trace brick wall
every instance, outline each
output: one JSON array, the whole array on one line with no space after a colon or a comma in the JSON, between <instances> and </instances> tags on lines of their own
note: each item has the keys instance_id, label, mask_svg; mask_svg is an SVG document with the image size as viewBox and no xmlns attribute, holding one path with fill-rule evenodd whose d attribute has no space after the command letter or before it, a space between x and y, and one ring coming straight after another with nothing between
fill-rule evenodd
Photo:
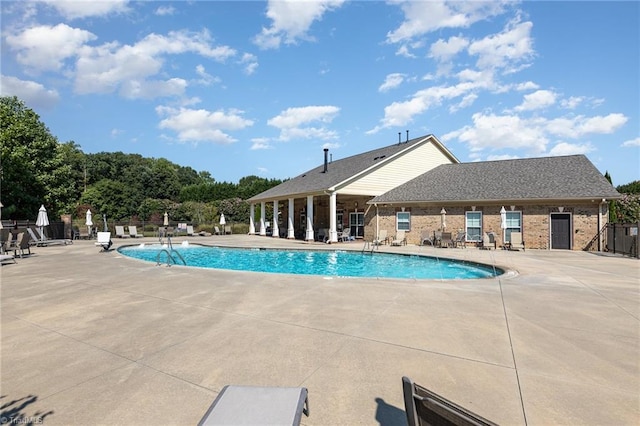
<instances>
[{"instance_id":1,"label":"brick wall","mask_svg":"<svg viewBox=\"0 0 640 426\"><path fill-rule=\"evenodd\" d=\"M515 211L522 211L522 217L523 239L528 249L550 249L550 214L559 212L557 205L515 205ZM599 231L598 226L598 203L570 205L564 205L564 212L571 214L571 228L572 250L582 250L592 241ZM404 209L411 212L411 230L406 232L407 244L420 244L422 231L432 232L442 230L440 212L443 206L435 207L412 206ZM500 226L500 210L503 205L488 205L486 206L476 206L476 211L483 212L483 232L492 232L496 234L498 247L503 244L503 232ZM471 206L445 206L446 214L446 231L453 233L454 237L459 230L464 232L465 224L465 211L471 211ZM386 229L390 237L396 235L396 225L395 214L401 208L388 207L378 207L378 225L380 230ZM376 215L375 208L371 208L365 217L365 239L370 241L374 239L376 231ZM603 226L607 220L606 210L603 214ZM505 206L507 211L511 210L510 206Z\"/></svg>"}]
</instances>

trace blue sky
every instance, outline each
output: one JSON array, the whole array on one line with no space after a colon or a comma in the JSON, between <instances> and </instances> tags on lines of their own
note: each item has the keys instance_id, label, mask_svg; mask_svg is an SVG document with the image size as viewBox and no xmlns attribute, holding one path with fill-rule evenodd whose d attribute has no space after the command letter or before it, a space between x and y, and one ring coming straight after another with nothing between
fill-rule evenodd
<instances>
[{"instance_id":1,"label":"blue sky","mask_svg":"<svg viewBox=\"0 0 640 426\"><path fill-rule=\"evenodd\" d=\"M640 3L635 1L611 2L555 2L341 1L278 1L274 2L226 1L59 1L2 1L1 95L16 95L34 109L60 142L75 141L84 152L118 151L165 159L209 173L218 181L236 182L248 174L280 179L294 176L322 163L324 146L336 159L395 143L401 138L435 134L462 162L584 153L602 172L609 171L616 186L640 179Z\"/></svg>"}]
</instances>

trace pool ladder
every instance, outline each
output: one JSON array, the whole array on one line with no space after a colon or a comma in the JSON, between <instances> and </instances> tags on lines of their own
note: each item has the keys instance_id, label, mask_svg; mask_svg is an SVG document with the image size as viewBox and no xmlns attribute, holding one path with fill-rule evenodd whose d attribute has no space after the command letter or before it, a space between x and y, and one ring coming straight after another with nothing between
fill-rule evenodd
<instances>
[{"instance_id":1,"label":"pool ladder","mask_svg":"<svg viewBox=\"0 0 640 426\"><path fill-rule=\"evenodd\" d=\"M158 254L156 258L157 266L161 264L160 258L163 253L166 253L167 257L167 265L169 268L172 264L178 264L177 259L173 256L174 254L177 256L184 266L186 266L186 262L182 256L178 251L173 248L170 236L167 236L168 248L163 248ZM161 236L160 240L161 246L163 242Z\"/></svg>"},{"instance_id":2,"label":"pool ladder","mask_svg":"<svg viewBox=\"0 0 640 426\"><path fill-rule=\"evenodd\" d=\"M377 244L373 244L375 243L369 241L365 241L364 244L362 251L362 253L369 252L367 253L373 254L374 250L378 250L379 249Z\"/></svg>"}]
</instances>

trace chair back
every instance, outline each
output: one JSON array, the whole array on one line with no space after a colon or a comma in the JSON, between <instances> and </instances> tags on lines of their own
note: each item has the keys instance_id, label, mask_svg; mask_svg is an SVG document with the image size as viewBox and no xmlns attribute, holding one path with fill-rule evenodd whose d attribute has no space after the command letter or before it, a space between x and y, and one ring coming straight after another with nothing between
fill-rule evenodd
<instances>
[{"instance_id":1,"label":"chair back","mask_svg":"<svg viewBox=\"0 0 640 426\"><path fill-rule=\"evenodd\" d=\"M124 226L117 226L116 224L115 229L116 236L120 237L125 235L124 228Z\"/></svg>"},{"instance_id":2,"label":"chair back","mask_svg":"<svg viewBox=\"0 0 640 426\"><path fill-rule=\"evenodd\" d=\"M521 232L511 232L511 244L515 246L522 245L522 236Z\"/></svg>"},{"instance_id":3,"label":"chair back","mask_svg":"<svg viewBox=\"0 0 640 426\"><path fill-rule=\"evenodd\" d=\"M129 235L131 235L133 237L137 237L137 226L130 226L128 227Z\"/></svg>"},{"instance_id":4,"label":"chair back","mask_svg":"<svg viewBox=\"0 0 640 426\"><path fill-rule=\"evenodd\" d=\"M387 235L388 233L386 229L382 229L384 230L380 230L378 236L378 240L383 240L387 239Z\"/></svg>"},{"instance_id":5,"label":"chair back","mask_svg":"<svg viewBox=\"0 0 640 426\"><path fill-rule=\"evenodd\" d=\"M104 243L105 244L109 243L111 235L110 232L98 232L97 235L97 242L102 244Z\"/></svg>"}]
</instances>

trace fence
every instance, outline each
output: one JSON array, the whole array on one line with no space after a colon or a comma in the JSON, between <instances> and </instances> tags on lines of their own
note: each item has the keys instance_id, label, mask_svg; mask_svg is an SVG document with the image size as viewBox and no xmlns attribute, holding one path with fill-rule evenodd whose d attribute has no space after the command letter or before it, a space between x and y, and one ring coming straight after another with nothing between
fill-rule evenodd
<instances>
[{"instance_id":1,"label":"fence","mask_svg":"<svg viewBox=\"0 0 640 426\"><path fill-rule=\"evenodd\" d=\"M638 232L640 227L640 223L636 223L634 224L608 224L605 231L606 233L606 250L610 252L626 255L633 257L640 258L638 249L640 241L640 236Z\"/></svg>"}]
</instances>

